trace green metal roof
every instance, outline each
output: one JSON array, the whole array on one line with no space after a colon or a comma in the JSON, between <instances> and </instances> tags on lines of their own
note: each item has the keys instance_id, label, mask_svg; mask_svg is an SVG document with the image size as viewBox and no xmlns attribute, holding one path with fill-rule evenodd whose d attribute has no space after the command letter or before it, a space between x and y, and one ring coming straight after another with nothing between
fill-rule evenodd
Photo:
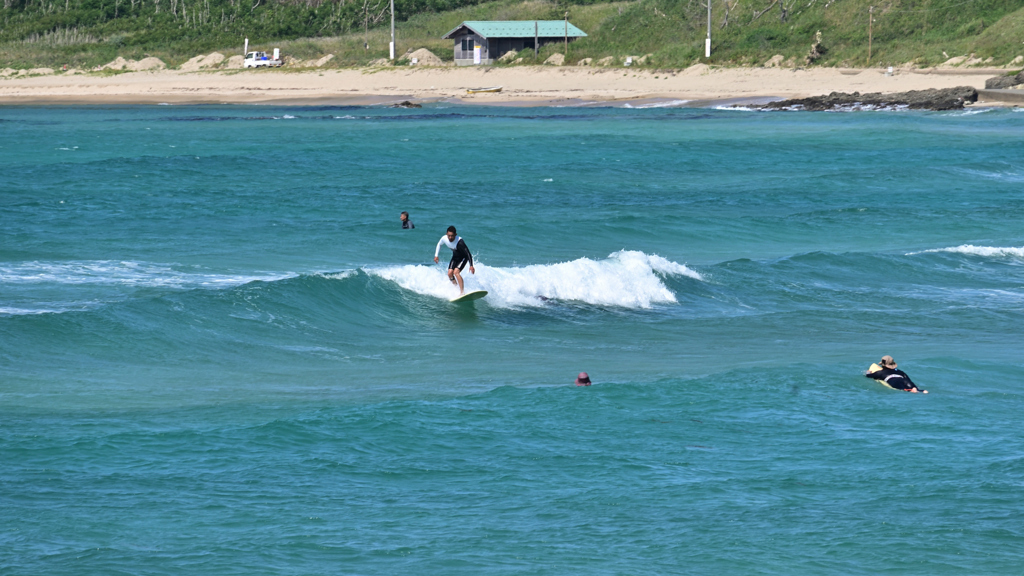
<instances>
[{"instance_id":1,"label":"green metal roof","mask_svg":"<svg viewBox=\"0 0 1024 576\"><path fill-rule=\"evenodd\" d=\"M442 37L442 39L447 39L464 27L484 38L534 38L536 25L536 35L540 37L562 37L566 35L566 25L564 20L552 20L541 21L527 20L525 21L465 21ZM587 37L586 33L569 22L567 37Z\"/></svg>"}]
</instances>

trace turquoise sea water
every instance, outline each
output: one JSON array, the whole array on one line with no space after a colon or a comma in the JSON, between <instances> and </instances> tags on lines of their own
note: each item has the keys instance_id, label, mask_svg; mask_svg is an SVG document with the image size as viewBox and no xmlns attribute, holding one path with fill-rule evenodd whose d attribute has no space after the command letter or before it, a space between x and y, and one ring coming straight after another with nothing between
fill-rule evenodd
<instances>
[{"instance_id":1,"label":"turquoise sea water","mask_svg":"<svg viewBox=\"0 0 1024 576\"><path fill-rule=\"evenodd\" d=\"M956 112L760 113L733 110L426 107L418 111L376 108L154 107L0 108L0 574L1019 574L1024 560L1024 355L1024 113L1008 110ZM431 262L436 241L453 223L479 261L467 284L491 294L473 305L453 305L441 267ZM892 392L861 375L882 354L892 354L928 395ZM399 211L410 210L416 230L400 230ZM571 385L581 369L595 380L589 389Z\"/></svg>"}]
</instances>

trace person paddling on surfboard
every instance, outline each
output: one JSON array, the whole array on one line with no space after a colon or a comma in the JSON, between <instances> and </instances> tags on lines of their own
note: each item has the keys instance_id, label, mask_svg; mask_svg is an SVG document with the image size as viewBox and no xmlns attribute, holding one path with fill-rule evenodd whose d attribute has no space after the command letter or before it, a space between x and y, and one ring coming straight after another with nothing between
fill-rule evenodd
<instances>
[{"instance_id":1,"label":"person paddling on surfboard","mask_svg":"<svg viewBox=\"0 0 1024 576\"><path fill-rule=\"evenodd\" d=\"M884 382L885 384L894 389L915 393L921 392L927 394L927 390L919 390L906 373L897 369L897 364L891 356L886 355L882 357L879 363L880 370L864 373L867 377Z\"/></svg>"},{"instance_id":2,"label":"person paddling on surfboard","mask_svg":"<svg viewBox=\"0 0 1024 576\"><path fill-rule=\"evenodd\" d=\"M463 239L457 235L455 226L449 226L445 236L442 236L436 246L434 260L435 263L439 262L439 252L443 244L452 250L453 254L449 264L447 273L451 282L459 287L460 295L464 293L464 283L460 273L468 263L471 274L475 274L475 269L473 265L473 257Z\"/></svg>"}]
</instances>

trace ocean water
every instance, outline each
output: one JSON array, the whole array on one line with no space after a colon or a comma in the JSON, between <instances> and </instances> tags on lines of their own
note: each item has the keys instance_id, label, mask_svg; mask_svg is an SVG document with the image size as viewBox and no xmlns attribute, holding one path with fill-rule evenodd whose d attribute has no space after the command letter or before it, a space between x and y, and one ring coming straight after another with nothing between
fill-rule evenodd
<instances>
[{"instance_id":1,"label":"ocean water","mask_svg":"<svg viewBox=\"0 0 1024 576\"><path fill-rule=\"evenodd\" d=\"M707 109L497 108L432 105L416 111L371 107L0 107L0 545L0 574L179 574L1019 574L1024 563L1024 113L1016 111L775 113ZM475 304L458 305L432 250L448 225L456 225L478 261L466 284L491 292ZM896 393L861 375L887 353L930 395ZM400 230L401 210L409 210L416 230ZM571 385L585 369L595 385Z\"/></svg>"}]
</instances>

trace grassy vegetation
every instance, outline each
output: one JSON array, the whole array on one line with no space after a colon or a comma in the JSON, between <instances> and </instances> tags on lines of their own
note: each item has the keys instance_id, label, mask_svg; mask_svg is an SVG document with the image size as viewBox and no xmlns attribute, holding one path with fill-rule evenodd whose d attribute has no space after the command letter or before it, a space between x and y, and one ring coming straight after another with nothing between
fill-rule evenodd
<instances>
[{"instance_id":1,"label":"grassy vegetation","mask_svg":"<svg viewBox=\"0 0 1024 576\"><path fill-rule=\"evenodd\" d=\"M230 47L232 52L239 52L245 36L260 45L306 37L331 37L380 27L389 20L389 0L4 0L0 12L0 65L19 67L50 65L90 66L104 63L119 55L129 58L143 57L148 54L160 57L173 66L195 55ZM448 11L480 0L394 0L397 16L403 20L415 14Z\"/></svg>"},{"instance_id":2,"label":"grassy vegetation","mask_svg":"<svg viewBox=\"0 0 1024 576\"><path fill-rule=\"evenodd\" d=\"M426 48L445 60L453 60L453 42L440 37L466 20L534 20L560 19L566 10L557 4L541 0L501 0L440 13L422 13L414 16L397 26L398 56L410 50ZM370 29L369 34L358 33L343 35L335 38L307 39L282 44L283 50L303 60L327 53L337 54L337 66L362 65L372 60L387 57L390 32L388 28ZM630 2L617 2L573 6L569 9L573 23L585 30L597 30L602 23L617 13L618 9L628 7ZM560 46L546 46L541 52L540 62L552 53L562 51ZM533 62L533 51L527 51L522 55ZM570 53L574 54L575 42L570 47ZM370 50L364 47L364 39Z\"/></svg>"},{"instance_id":3,"label":"grassy vegetation","mask_svg":"<svg viewBox=\"0 0 1024 576\"><path fill-rule=\"evenodd\" d=\"M360 65L387 56L389 36L385 0L306 0L302 3L281 0L207 0L62 0L4 0L6 7L0 13L0 67L71 66L87 67L108 62L118 55L138 59L153 54L173 66L193 56L218 50L227 54L240 53L243 36L262 49L280 45L284 53L304 60L335 53L331 66ZM801 67L818 30L826 50L816 65L864 66L868 64L868 5L875 5L871 65L936 65L951 57L972 54L1002 66L1024 51L1024 2L1018 0L712 0L713 64L760 64L777 53ZM567 10L571 21L590 35L569 45L569 61L650 54L648 67L685 67L703 58L707 5L700 0L636 0L620 2L593 2L589 0L502 0L477 4L477 0L395 0L398 14L398 52L425 47L447 61L452 59L452 43L439 37L465 20L507 20L560 19ZM543 47L539 60L563 49L561 44ZM533 63L532 50L521 54Z\"/></svg>"}]
</instances>

